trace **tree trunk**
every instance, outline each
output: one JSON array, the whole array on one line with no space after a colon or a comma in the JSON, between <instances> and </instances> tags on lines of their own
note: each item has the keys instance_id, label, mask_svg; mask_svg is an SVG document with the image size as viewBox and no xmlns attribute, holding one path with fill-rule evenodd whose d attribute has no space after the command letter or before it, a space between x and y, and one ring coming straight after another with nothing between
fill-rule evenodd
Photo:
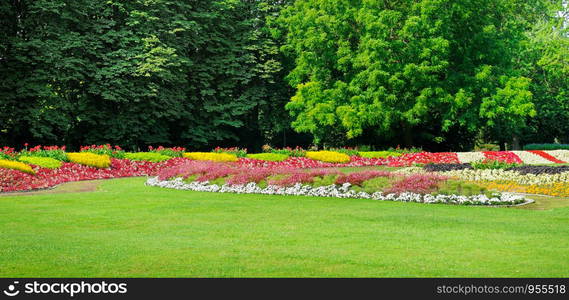
<instances>
[{"instance_id":1,"label":"tree trunk","mask_svg":"<svg viewBox=\"0 0 569 300\"><path fill-rule=\"evenodd\" d=\"M518 136L516 135L515 134L512 138L511 150L521 150L520 141Z\"/></svg>"},{"instance_id":2,"label":"tree trunk","mask_svg":"<svg viewBox=\"0 0 569 300\"><path fill-rule=\"evenodd\" d=\"M403 133L404 142L405 146L410 148L413 147L413 140L412 133L412 129L409 125L405 124L404 123L403 128L404 132Z\"/></svg>"}]
</instances>

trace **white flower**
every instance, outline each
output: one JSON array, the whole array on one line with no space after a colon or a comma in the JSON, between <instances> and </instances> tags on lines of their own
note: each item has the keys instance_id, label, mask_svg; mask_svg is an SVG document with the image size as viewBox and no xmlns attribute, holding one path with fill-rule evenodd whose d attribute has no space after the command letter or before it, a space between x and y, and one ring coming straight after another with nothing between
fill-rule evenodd
<instances>
[{"instance_id":1,"label":"white flower","mask_svg":"<svg viewBox=\"0 0 569 300\"><path fill-rule=\"evenodd\" d=\"M552 162L538 155L531 152L525 151L510 151L515 154L526 164L551 164Z\"/></svg>"},{"instance_id":2,"label":"white flower","mask_svg":"<svg viewBox=\"0 0 569 300\"><path fill-rule=\"evenodd\" d=\"M249 183L245 185L229 185L225 184L221 186L207 182L195 182L186 183L180 178L162 181L156 177L147 179L146 185L172 189L208 192L255 194L282 195L301 195L323 197L354 198L395 201L427 203L439 203L458 204L481 205L511 205L523 203L529 203L533 201L522 196L506 193L496 193L491 199L484 195L465 196L459 195L437 195L409 193L409 192L398 194L384 194L380 192L376 192L371 194L364 192L356 192L350 188L350 184L346 183L341 186L334 185L315 187L298 183L293 186L287 187L283 187L272 185L262 188L255 183Z\"/></svg>"},{"instance_id":3,"label":"white flower","mask_svg":"<svg viewBox=\"0 0 569 300\"><path fill-rule=\"evenodd\" d=\"M543 151L550 155L554 157L559 160L566 162L569 162L569 150L552 150L548 151Z\"/></svg>"},{"instance_id":4,"label":"white flower","mask_svg":"<svg viewBox=\"0 0 569 300\"><path fill-rule=\"evenodd\" d=\"M461 163L468 163L485 160L486 158L483 152L456 152L458 159Z\"/></svg>"}]
</instances>

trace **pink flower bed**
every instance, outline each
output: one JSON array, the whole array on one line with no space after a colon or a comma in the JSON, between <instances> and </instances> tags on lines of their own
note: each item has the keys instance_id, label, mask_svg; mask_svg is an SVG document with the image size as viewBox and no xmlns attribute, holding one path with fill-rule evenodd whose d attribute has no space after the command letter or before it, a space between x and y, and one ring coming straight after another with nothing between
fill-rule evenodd
<instances>
[{"instance_id":1,"label":"pink flower bed","mask_svg":"<svg viewBox=\"0 0 569 300\"><path fill-rule=\"evenodd\" d=\"M364 172L359 172L347 174L342 174L337 178L335 183L338 184L350 183L351 184L360 186L364 182L371 179L378 177L392 177L393 173L385 171L362 171Z\"/></svg>"},{"instance_id":2,"label":"pink flower bed","mask_svg":"<svg viewBox=\"0 0 569 300\"><path fill-rule=\"evenodd\" d=\"M393 193L398 194L406 192L416 193L421 194L427 194L433 192L437 190L439 184L447 179L447 177L437 175L427 174L415 174L403 178L393 184L390 188L385 191L387 193Z\"/></svg>"}]
</instances>

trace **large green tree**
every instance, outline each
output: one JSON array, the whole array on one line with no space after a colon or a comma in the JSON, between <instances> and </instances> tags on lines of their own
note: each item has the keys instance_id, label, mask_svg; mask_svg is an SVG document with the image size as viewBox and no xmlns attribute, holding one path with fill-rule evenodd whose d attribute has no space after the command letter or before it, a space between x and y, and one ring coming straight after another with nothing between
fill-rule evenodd
<instances>
[{"instance_id":1,"label":"large green tree","mask_svg":"<svg viewBox=\"0 0 569 300\"><path fill-rule=\"evenodd\" d=\"M553 3L545 17L538 19L527 33L528 39L523 50L519 53L518 68L523 71L525 75L532 78L531 89L538 113L526 137L528 141L537 142L551 142L556 141L569 142L569 7L566 1L565 4Z\"/></svg>"},{"instance_id":2,"label":"large green tree","mask_svg":"<svg viewBox=\"0 0 569 300\"><path fill-rule=\"evenodd\" d=\"M469 0L459 1L445 0L397 1L375 0L298 0L280 17L280 24L287 41L282 50L295 59L295 67L288 76L289 83L298 90L287 107L295 118L293 125L297 131L313 133L316 143L340 144L371 132L378 138L402 139L407 145L437 142L457 148L470 146L476 135L483 129L492 138L504 143L514 138L536 112L529 86L530 80L514 69L513 59L519 50L529 23L526 15L532 15L542 7L514 0ZM455 142L459 132L462 142Z\"/></svg>"}]
</instances>

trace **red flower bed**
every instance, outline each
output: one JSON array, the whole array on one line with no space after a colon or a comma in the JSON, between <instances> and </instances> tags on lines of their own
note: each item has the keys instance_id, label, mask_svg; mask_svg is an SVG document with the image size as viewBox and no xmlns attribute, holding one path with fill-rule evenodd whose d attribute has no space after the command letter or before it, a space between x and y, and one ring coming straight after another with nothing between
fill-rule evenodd
<instances>
[{"instance_id":1,"label":"red flower bed","mask_svg":"<svg viewBox=\"0 0 569 300\"><path fill-rule=\"evenodd\" d=\"M483 152L483 153L487 159L491 160L500 161L508 163L515 163L522 164L523 162L517 155L512 152L508 151L485 151L487 152Z\"/></svg>"},{"instance_id":2,"label":"red flower bed","mask_svg":"<svg viewBox=\"0 0 569 300\"><path fill-rule=\"evenodd\" d=\"M164 162L156 163L141 161L134 161L123 159L111 159L111 167L107 169L100 169L73 163L63 163L61 167L57 169L51 169L34 167L36 175L27 174L16 170L4 169L0 169L0 192L24 191L29 190L47 188L66 182L88 180L115 178L138 176L155 175L162 168L175 166L188 160L181 158L175 158Z\"/></svg>"},{"instance_id":3,"label":"red flower bed","mask_svg":"<svg viewBox=\"0 0 569 300\"><path fill-rule=\"evenodd\" d=\"M389 166L396 167L410 166L414 164L426 164L430 163L445 164L449 164L460 163L457 154L453 152L444 152L436 153L424 152L419 153L410 153L397 157L392 157L387 165Z\"/></svg>"}]
</instances>

